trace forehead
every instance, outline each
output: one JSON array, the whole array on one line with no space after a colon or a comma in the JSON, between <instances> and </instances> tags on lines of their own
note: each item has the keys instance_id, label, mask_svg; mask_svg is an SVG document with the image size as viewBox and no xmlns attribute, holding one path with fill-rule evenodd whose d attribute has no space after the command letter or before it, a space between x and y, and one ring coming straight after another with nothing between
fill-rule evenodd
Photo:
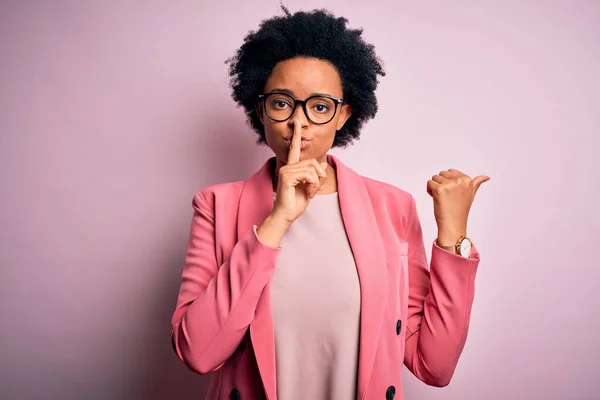
<instances>
[{"instance_id":1,"label":"forehead","mask_svg":"<svg viewBox=\"0 0 600 400\"><path fill-rule=\"evenodd\" d=\"M291 91L296 98L304 98L314 93L323 93L341 97L343 94L341 80L335 67L330 63L324 60L309 58L299 58L299 57L280 62L274 67L265 85L264 91L267 92L276 88L281 89L287 89Z\"/></svg>"}]
</instances>

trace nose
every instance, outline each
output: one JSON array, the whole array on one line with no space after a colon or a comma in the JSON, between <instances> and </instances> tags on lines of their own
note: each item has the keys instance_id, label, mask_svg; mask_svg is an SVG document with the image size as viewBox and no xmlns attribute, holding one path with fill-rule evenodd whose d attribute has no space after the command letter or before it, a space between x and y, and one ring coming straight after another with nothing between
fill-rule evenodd
<instances>
[{"instance_id":1,"label":"nose","mask_svg":"<svg viewBox=\"0 0 600 400\"><path fill-rule=\"evenodd\" d=\"M304 111L302 104L297 103L292 115L288 120L288 123L289 127L293 129L296 124L297 123L303 127L308 126L308 119Z\"/></svg>"}]
</instances>

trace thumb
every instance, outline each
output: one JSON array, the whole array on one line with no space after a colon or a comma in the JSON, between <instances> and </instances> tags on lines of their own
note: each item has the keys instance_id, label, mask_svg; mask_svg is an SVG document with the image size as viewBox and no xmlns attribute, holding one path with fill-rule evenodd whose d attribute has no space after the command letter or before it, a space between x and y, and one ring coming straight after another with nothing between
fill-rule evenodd
<instances>
[{"instance_id":1,"label":"thumb","mask_svg":"<svg viewBox=\"0 0 600 400\"><path fill-rule=\"evenodd\" d=\"M489 176L482 175L475 177L472 181L473 186L474 184L475 191L476 193L482 183L489 181L491 178Z\"/></svg>"},{"instance_id":2,"label":"thumb","mask_svg":"<svg viewBox=\"0 0 600 400\"><path fill-rule=\"evenodd\" d=\"M324 162L320 163L320 165L323 169L324 170L326 171L327 170L327 166L328 166L327 162Z\"/></svg>"}]
</instances>

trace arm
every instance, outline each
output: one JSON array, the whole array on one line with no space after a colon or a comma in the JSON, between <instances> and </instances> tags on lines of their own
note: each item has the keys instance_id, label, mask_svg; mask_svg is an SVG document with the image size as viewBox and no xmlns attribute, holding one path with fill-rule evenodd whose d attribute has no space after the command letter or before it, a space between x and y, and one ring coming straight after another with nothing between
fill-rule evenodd
<instances>
[{"instance_id":1,"label":"arm","mask_svg":"<svg viewBox=\"0 0 600 400\"><path fill-rule=\"evenodd\" d=\"M201 374L211 372L221 367L238 346L254 317L254 313L261 294L272 275L281 248L266 245L259 240L255 228L245 233L234 247L228 260L221 265L217 264L216 254L214 212L199 192L193 199L194 214L192 220L188 245L182 275L182 280L176 307L171 321L173 332L173 346L177 355L190 369ZM267 218L260 228L267 238L272 230Z\"/></svg>"},{"instance_id":2,"label":"arm","mask_svg":"<svg viewBox=\"0 0 600 400\"><path fill-rule=\"evenodd\" d=\"M411 208L408 220L406 236L409 242L409 292L405 355L404 363L417 378L432 386L447 386L450 381L458 362L459 357L465 345L474 293L474 281L479 259L479 254L473 245L471 259L464 258L433 245L430 271L428 271L421 226L413 197L411 201Z\"/></svg>"}]
</instances>

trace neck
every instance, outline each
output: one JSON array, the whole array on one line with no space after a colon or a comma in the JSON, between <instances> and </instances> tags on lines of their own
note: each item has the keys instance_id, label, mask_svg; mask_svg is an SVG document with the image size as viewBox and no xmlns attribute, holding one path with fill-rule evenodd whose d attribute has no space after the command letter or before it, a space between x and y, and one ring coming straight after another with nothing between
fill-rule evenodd
<instances>
[{"instance_id":1,"label":"neck","mask_svg":"<svg viewBox=\"0 0 600 400\"><path fill-rule=\"evenodd\" d=\"M337 191L337 180L336 171L334 167L327 163L327 170L326 168L327 179L323 187L319 190L318 194L327 194L332 193ZM279 170L286 164L275 158L275 162L271 166L271 174L273 185L273 191L277 190ZM327 158L325 157L325 162L327 162Z\"/></svg>"}]
</instances>

